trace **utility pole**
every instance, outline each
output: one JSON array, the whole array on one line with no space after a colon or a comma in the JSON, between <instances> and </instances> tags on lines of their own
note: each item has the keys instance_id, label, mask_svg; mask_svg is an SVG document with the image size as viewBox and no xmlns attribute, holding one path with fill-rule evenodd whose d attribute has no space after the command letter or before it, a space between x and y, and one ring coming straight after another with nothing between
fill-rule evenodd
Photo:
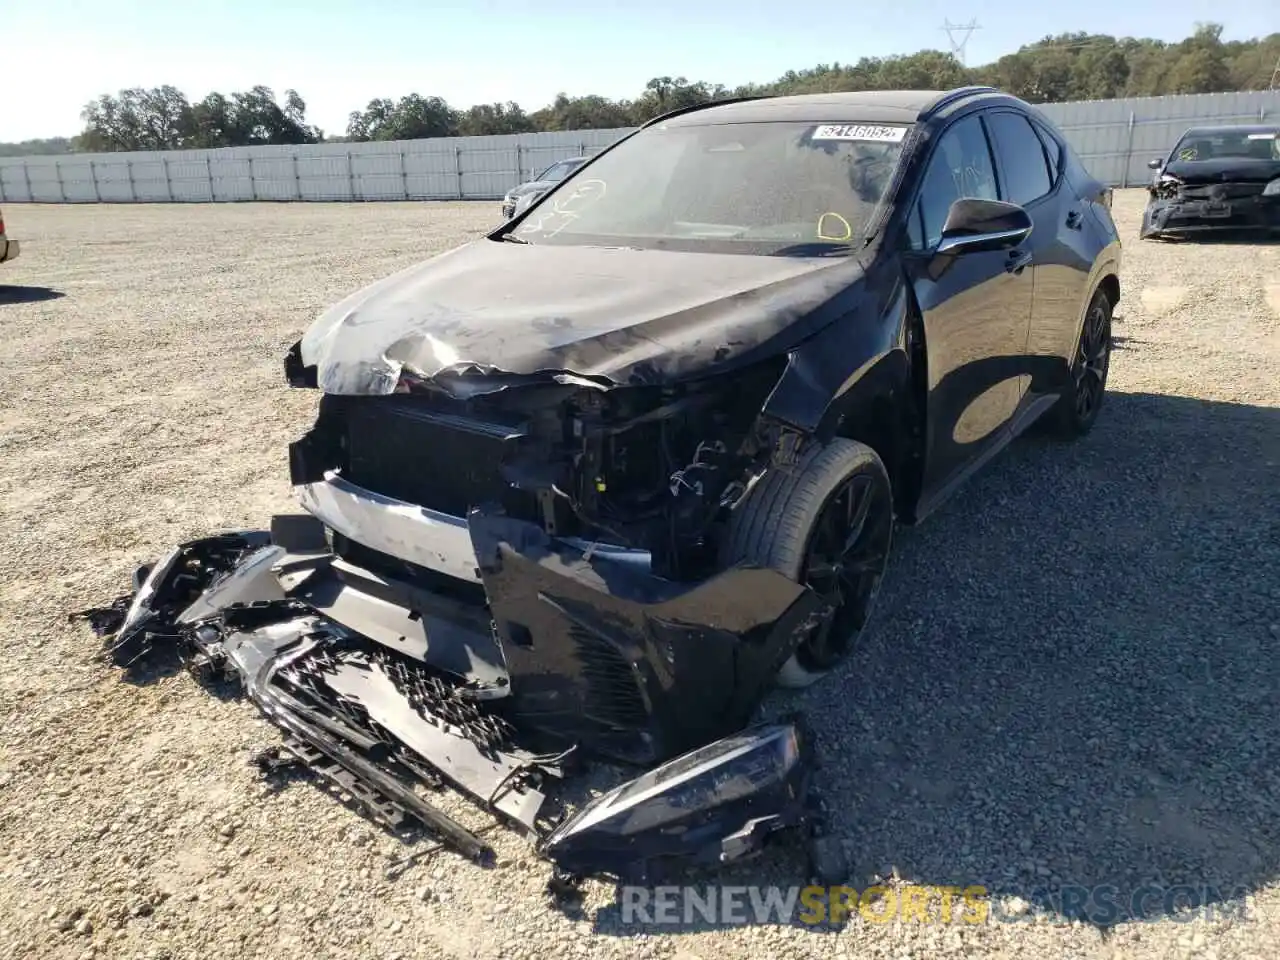
<instances>
[{"instance_id":1,"label":"utility pole","mask_svg":"<svg viewBox=\"0 0 1280 960\"><path fill-rule=\"evenodd\" d=\"M962 65L966 65L966 46L973 32L981 28L976 19L972 19L966 24L953 24L946 18L941 29L947 33L951 48L951 52Z\"/></svg>"},{"instance_id":2,"label":"utility pole","mask_svg":"<svg viewBox=\"0 0 1280 960\"><path fill-rule=\"evenodd\" d=\"M1278 57L1276 64L1274 68L1269 87L1270 90L1280 90L1280 57Z\"/></svg>"}]
</instances>

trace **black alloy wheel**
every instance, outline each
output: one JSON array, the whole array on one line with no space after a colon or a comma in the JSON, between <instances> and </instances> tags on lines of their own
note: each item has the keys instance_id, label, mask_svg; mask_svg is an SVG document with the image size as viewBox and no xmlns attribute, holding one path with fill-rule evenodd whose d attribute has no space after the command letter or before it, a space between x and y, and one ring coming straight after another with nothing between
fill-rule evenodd
<instances>
[{"instance_id":1,"label":"black alloy wheel","mask_svg":"<svg viewBox=\"0 0 1280 960\"><path fill-rule=\"evenodd\" d=\"M1075 388L1075 411L1077 419L1082 423L1090 423L1096 418L1103 401L1110 357L1110 306L1108 301L1104 298L1095 298L1085 319L1073 369Z\"/></svg>"},{"instance_id":2,"label":"black alloy wheel","mask_svg":"<svg viewBox=\"0 0 1280 960\"><path fill-rule=\"evenodd\" d=\"M796 662L805 670L816 673L829 671L848 655L866 624L873 607L888 560L892 537L893 517L891 491L887 484L877 483L874 474L855 474L838 486L822 508L810 538L804 564L803 581L829 605L829 613L800 644L795 653Z\"/></svg>"},{"instance_id":3,"label":"black alloy wheel","mask_svg":"<svg viewBox=\"0 0 1280 960\"><path fill-rule=\"evenodd\" d=\"M1105 290L1098 290L1091 301L1084 317L1070 368L1070 381L1065 384L1053 409L1045 418L1051 432L1064 439L1073 439L1088 433L1096 421L1104 403L1112 343L1112 315L1114 306Z\"/></svg>"}]
</instances>

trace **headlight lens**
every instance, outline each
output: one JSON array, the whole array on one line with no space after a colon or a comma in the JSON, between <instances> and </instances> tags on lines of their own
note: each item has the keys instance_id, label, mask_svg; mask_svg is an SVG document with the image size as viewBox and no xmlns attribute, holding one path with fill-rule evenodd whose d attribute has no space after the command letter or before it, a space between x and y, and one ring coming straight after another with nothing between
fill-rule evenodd
<instances>
[{"instance_id":1,"label":"headlight lens","mask_svg":"<svg viewBox=\"0 0 1280 960\"><path fill-rule=\"evenodd\" d=\"M727 806L786 783L801 758L801 733L791 724L768 724L700 747L665 763L598 798L554 830L547 841L563 845L570 837L625 838L687 819L694 813Z\"/></svg>"},{"instance_id":2,"label":"headlight lens","mask_svg":"<svg viewBox=\"0 0 1280 960\"><path fill-rule=\"evenodd\" d=\"M1280 196L1280 178L1276 178L1269 182L1264 189L1262 195L1265 196Z\"/></svg>"}]
</instances>

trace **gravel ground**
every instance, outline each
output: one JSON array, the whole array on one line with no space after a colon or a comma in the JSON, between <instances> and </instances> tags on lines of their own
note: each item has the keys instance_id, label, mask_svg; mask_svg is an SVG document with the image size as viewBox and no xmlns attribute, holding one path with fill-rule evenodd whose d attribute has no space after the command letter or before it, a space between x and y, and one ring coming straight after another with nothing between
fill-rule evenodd
<instances>
[{"instance_id":1,"label":"gravel ground","mask_svg":"<svg viewBox=\"0 0 1280 960\"><path fill-rule=\"evenodd\" d=\"M611 889L592 884L579 914L550 908L540 895L549 870L512 834L495 839L506 868L487 873L442 854L387 882L382 868L404 849L307 782L270 792L245 761L276 735L246 702L211 696L180 672L132 686L95 659L97 641L66 614L121 593L132 567L175 543L226 526L261 525L273 510L291 510L284 446L311 423L315 396L283 386L282 354L318 310L352 289L479 233L495 220L496 204L7 206L7 224L24 251L0 276L0 393L0 947L3 957L540 957L554 954L659 957L1280 957L1280 791L1276 649L1280 625L1280 246L1151 244L1137 241L1142 192L1117 192L1126 257L1109 398L1096 432L1073 446L1028 437L1013 446L922 528L903 532L867 645L840 675L798 697L778 694L768 709L802 706L818 722L826 761L818 777L855 864L854 883L985 885L1011 923L878 923L857 917L841 929L772 924L645 933L622 923ZM1144 883L1154 884L1146 922L1084 923L1074 905L1034 894L1110 884L1121 904ZM784 848L724 879L729 883L803 883L798 854ZM1219 887L1214 911L1177 914L1164 894L1173 884Z\"/></svg>"}]
</instances>

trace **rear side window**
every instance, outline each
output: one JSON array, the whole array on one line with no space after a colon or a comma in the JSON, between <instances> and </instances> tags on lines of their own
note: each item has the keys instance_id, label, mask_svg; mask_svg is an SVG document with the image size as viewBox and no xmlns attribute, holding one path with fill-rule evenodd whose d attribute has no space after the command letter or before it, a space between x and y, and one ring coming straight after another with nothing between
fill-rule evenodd
<instances>
[{"instance_id":1,"label":"rear side window","mask_svg":"<svg viewBox=\"0 0 1280 960\"><path fill-rule=\"evenodd\" d=\"M992 156L982 124L976 114L960 120L947 129L939 141L924 175L919 200L920 213L923 220L923 248L931 247L939 241L950 207L955 200L963 198L998 199Z\"/></svg>"},{"instance_id":2,"label":"rear side window","mask_svg":"<svg viewBox=\"0 0 1280 960\"><path fill-rule=\"evenodd\" d=\"M1032 123L1033 127L1042 142L1048 166L1051 185L1057 182L1058 176L1061 166L1061 147L1057 139L1038 123Z\"/></svg>"},{"instance_id":3,"label":"rear side window","mask_svg":"<svg viewBox=\"0 0 1280 960\"><path fill-rule=\"evenodd\" d=\"M1052 186L1042 143L1028 120L1020 114L1009 112L997 112L988 115L987 120L992 132L1000 162L1003 184L1003 199L1021 205L1025 205L1047 194Z\"/></svg>"}]
</instances>

